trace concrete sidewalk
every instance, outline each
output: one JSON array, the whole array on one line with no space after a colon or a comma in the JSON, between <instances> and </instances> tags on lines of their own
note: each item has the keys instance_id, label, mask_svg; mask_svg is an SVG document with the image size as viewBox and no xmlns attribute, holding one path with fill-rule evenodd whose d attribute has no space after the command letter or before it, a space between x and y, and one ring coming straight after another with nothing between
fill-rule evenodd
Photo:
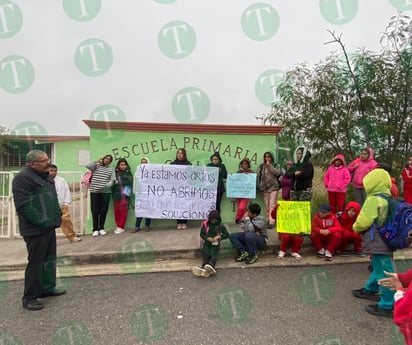
<instances>
[{"instance_id":1,"label":"concrete sidewalk","mask_svg":"<svg viewBox=\"0 0 412 345\"><path fill-rule=\"evenodd\" d=\"M201 260L201 250L199 244L199 228L194 225L186 230L179 230L167 228L155 228L148 232L142 231L132 234L130 230L118 235L111 232L104 236L93 237L89 235L84 235L81 242L70 243L65 237L58 237L57 243L58 259L58 268L64 267L75 266L76 270L60 269L62 275L89 275L134 273L130 271L150 272L173 271L189 270L193 265L198 265ZM298 260L288 256L283 259L278 259L276 254L279 249L279 243L275 230L269 230L269 241L266 250L262 252L259 261L252 265L234 262L235 253L231 246L230 240L223 240L217 268L246 267L313 265L324 265L361 262L368 263L368 258L360 258L352 253L349 257L334 256L333 261L326 261L315 256L316 252L310 241L309 237L305 235L305 241L301 251L304 259ZM24 239L0 239L0 273L7 276L7 280L22 279L27 260L27 254ZM412 248L396 252L396 259L405 262L412 259ZM227 226L230 233L239 229L235 224ZM136 267L139 262L141 267ZM133 269L129 266L133 264Z\"/></svg>"}]
</instances>

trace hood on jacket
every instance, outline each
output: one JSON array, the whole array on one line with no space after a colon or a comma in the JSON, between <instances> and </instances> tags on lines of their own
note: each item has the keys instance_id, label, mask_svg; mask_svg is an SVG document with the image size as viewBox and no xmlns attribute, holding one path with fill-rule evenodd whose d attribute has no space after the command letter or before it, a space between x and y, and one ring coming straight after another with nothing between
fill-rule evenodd
<instances>
[{"instance_id":1,"label":"hood on jacket","mask_svg":"<svg viewBox=\"0 0 412 345\"><path fill-rule=\"evenodd\" d=\"M369 153L369 157L368 157L367 161L373 160L374 158L374 150L373 152L372 148L368 147L367 149Z\"/></svg>"},{"instance_id":2,"label":"hood on jacket","mask_svg":"<svg viewBox=\"0 0 412 345\"><path fill-rule=\"evenodd\" d=\"M217 220L221 221L221 217L219 212L217 210L213 210L209 212L208 219L209 221L213 219L217 219Z\"/></svg>"},{"instance_id":3,"label":"hood on jacket","mask_svg":"<svg viewBox=\"0 0 412 345\"><path fill-rule=\"evenodd\" d=\"M142 157L141 161L142 160L146 160L148 165L149 162L150 163L149 159L146 157Z\"/></svg>"},{"instance_id":4,"label":"hood on jacket","mask_svg":"<svg viewBox=\"0 0 412 345\"><path fill-rule=\"evenodd\" d=\"M382 194L391 195L390 191L392 184L391 178L387 171L383 169L374 169L367 174L363 179L363 183L367 196L380 193Z\"/></svg>"},{"instance_id":5,"label":"hood on jacket","mask_svg":"<svg viewBox=\"0 0 412 345\"><path fill-rule=\"evenodd\" d=\"M343 166L346 166L346 163L345 158L343 154L338 154L331 160L330 164L333 165L335 161L339 159L342 162Z\"/></svg>"},{"instance_id":6,"label":"hood on jacket","mask_svg":"<svg viewBox=\"0 0 412 345\"><path fill-rule=\"evenodd\" d=\"M355 210L355 218L357 217L361 209L361 208L360 204L354 201L350 201L350 203L349 201L345 209L345 211L346 213L349 209L354 208Z\"/></svg>"},{"instance_id":7,"label":"hood on jacket","mask_svg":"<svg viewBox=\"0 0 412 345\"><path fill-rule=\"evenodd\" d=\"M298 163L296 154L298 150L302 150L302 161L299 163L303 163L309 161L310 157L311 159L311 154L309 150L303 145L300 145L295 149L294 154L294 162L297 163Z\"/></svg>"}]
</instances>

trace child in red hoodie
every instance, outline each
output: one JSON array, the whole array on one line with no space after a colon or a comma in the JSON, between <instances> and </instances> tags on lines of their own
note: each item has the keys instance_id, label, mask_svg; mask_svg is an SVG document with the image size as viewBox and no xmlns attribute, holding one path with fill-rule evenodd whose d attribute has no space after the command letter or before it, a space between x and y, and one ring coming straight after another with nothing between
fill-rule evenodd
<instances>
[{"instance_id":1,"label":"child in red hoodie","mask_svg":"<svg viewBox=\"0 0 412 345\"><path fill-rule=\"evenodd\" d=\"M341 242L343 229L336 217L331 212L331 207L327 204L321 204L318 211L314 216L312 222L312 230L310 236L311 240L317 251L317 256L331 262L334 253Z\"/></svg>"},{"instance_id":2,"label":"child in red hoodie","mask_svg":"<svg viewBox=\"0 0 412 345\"><path fill-rule=\"evenodd\" d=\"M355 253L360 257L364 257L361 244L362 240L361 235L353 231L353 225L355 222L360 211L361 207L358 202L352 201L347 204L345 210L346 211L337 217L343 229L342 236L342 240L338 250L341 256L349 256L347 249L348 244L353 243Z\"/></svg>"},{"instance_id":3,"label":"child in red hoodie","mask_svg":"<svg viewBox=\"0 0 412 345\"><path fill-rule=\"evenodd\" d=\"M411 309L412 301L412 287L411 283L412 279L412 270L409 270L405 273L395 273L383 272L390 277L381 279L378 282L379 285L389 288L392 290L396 290L394 297L395 302L394 307L394 322L399 326L400 330L404 336L406 345L412 345L412 307Z\"/></svg>"}]
</instances>

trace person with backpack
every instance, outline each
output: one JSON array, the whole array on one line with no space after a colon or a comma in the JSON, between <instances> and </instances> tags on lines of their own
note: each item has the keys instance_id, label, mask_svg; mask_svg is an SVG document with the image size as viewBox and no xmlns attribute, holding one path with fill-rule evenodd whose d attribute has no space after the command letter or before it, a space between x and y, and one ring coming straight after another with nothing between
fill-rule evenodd
<instances>
[{"instance_id":1,"label":"person with backpack","mask_svg":"<svg viewBox=\"0 0 412 345\"><path fill-rule=\"evenodd\" d=\"M408 159L406 167L402 169L401 176L402 174L403 186L403 194L405 201L411 204L412 204L412 157L411 155Z\"/></svg>"},{"instance_id":2,"label":"person with backpack","mask_svg":"<svg viewBox=\"0 0 412 345\"><path fill-rule=\"evenodd\" d=\"M392 258L394 250L389 247L380 235L379 227L387 222L389 211L389 204L388 199L390 198L391 180L390 175L383 169L379 168L371 171L364 177L363 182L366 194L366 198L357 219L353 225L353 231L361 234L364 253L371 255L371 265L372 271L369 278L363 288L352 290L353 296L358 298L372 300L378 304L366 305L366 311L374 316L393 318L394 296L394 292L386 287L377 285L379 280L385 278L384 271L394 273L393 258Z\"/></svg>"},{"instance_id":3,"label":"person with backpack","mask_svg":"<svg viewBox=\"0 0 412 345\"><path fill-rule=\"evenodd\" d=\"M216 270L215 268L220 247L222 240L229 238L229 234L225 226L222 222L220 214L217 210L211 210L207 219L201 223L200 237L202 244L203 259L201 267L196 267L192 268L193 275L207 277L216 275Z\"/></svg>"},{"instance_id":4,"label":"person with backpack","mask_svg":"<svg viewBox=\"0 0 412 345\"><path fill-rule=\"evenodd\" d=\"M276 205L279 191L281 187L279 179L281 175L281 171L274 167L274 154L268 151L263 154L263 163L260 164L257 170L257 181L256 185L259 191L263 192L263 197L264 201L265 209L268 221L268 229L272 229L276 220L271 217L271 212L274 206Z\"/></svg>"}]
</instances>

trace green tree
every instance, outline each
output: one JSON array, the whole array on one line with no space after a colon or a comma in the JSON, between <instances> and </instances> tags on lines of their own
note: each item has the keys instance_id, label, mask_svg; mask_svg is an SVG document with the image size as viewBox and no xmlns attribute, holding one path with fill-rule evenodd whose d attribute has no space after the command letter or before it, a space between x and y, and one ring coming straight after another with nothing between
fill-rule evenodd
<instances>
[{"instance_id":1,"label":"green tree","mask_svg":"<svg viewBox=\"0 0 412 345\"><path fill-rule=\"evenodd\" d=\"M412 96L410 91L412 80L411 70L412 66L412 20L407 16L400 14L391 19L381 39L382 49L378 53L361 49L353 54L348 54L340 37L330 31L333 39L327 44L336 43L340 45L341 54L334 52L312 67L302 63L287 71L284 78L277 88L279 100L272 104L272 109L264 118L265 122L284 126L279 141L283 137L292 138L311 147L317 157L328 161L335 153L344 153L348 160L353 159L363 147L369 146L374 149L379 161L388 163L399 170L411 150L411 113Z\"/></svg>"}]
</instances>

